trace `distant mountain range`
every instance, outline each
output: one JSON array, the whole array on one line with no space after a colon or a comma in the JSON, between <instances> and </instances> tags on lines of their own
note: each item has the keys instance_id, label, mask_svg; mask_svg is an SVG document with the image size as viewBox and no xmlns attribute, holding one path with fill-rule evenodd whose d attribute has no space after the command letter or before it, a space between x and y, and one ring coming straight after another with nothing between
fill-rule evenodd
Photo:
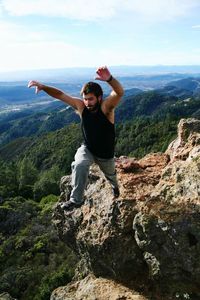
<instances>
[{"instance_id":1,"label":"distant mountain range","mask_svg":"<svg viewBox=\"0 0 200 300\"><path fill-rule=\"evenodd\" d=\"M52 98L43 92L40 92L37 96L34 92L34 88L30 89L27 88L28 81L8 81L0 82L0 105L1 113L3 113L3 110L9 111L9 106L11 105L10 109L13 110L13 106L20 111L26 108L26 107L15 106L19 105L37 106L40 111L41 104L49 104L50 100L52 103ZM192 77L189 84L188 74L178 74L173 73L173 74L140 75L128 76L118 77L123 86L126 91L126 94L134 94L141 91L148 90L163 88L163 87L171 85L175 87L175 83L171 83L179 80L184 80L176 84L176 89L178 84L182 86L179 87L183 90L185 85L190 84L196 85L191 80L198 82L198 76ZM87 81L90 80L90 77L78 78L69 77L69 74L63 72L64 76L62 80L58 78L55 72L55 78L52 78L52 81L48 81L49 78L42 78L45 80L43 82L48 85L55 86L60 89L70 94L75 96L79 96L82 85ZM109 93L110 89L106 83L100 82L104 90L105 94ZM34 77L30 77L29 79L34 79ZM36 74L40 77L43 75ZM37 80L42 79L40 78L36 78ZM187 85L187 89L189 88Z\"/></svg>"},{"instance_id":2,"label":"distant mountain range","mask_svg":"<svg viewBox=\"0 0 200 300\"><path fill-rule=\"evenodd\" d=\"M82 67L83 68L66 68L52 69L30 70L19 71L7 72L0 72L0 81L19 81L35 79L48 81L49 80L53 81L68 80L78 80L88 78L89 80L94 78L96 69L95 67L90 67L86 68ZM200 65L165 65L143 66L130 66L122 65L120 66L108 66L115 76L123 77L127 77L125 76L131 77L137 75L144 75L167 74L175 73L184 74L200 74Z\"/></svg>"},{"instance_id":3,"label":"distant mountain range","mask_svg":"<svg viewBox=\"0 0 200 300\"><path fill-rule=\"evenodd\" d=\"M191 77L192 78L186 78L179 80L167 83L163 88L159 89L158 90L159 93L176 96L177 97L181 99L185 99L187 97L198 96L200 93L200 77L195 78Z\"/></svg>"}]
</instances>

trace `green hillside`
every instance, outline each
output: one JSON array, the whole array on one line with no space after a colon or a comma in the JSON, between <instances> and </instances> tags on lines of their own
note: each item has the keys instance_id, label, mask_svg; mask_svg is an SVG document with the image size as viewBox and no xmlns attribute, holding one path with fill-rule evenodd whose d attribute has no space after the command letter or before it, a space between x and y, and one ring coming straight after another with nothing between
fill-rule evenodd
<instances>
[{"instance_id":1,"label":"green hillside","mask_svg":"<svg viewBox=\"0 0 200 300\"><path fill-rule=\"evenodd\" d=\"M181 94L181 98L167 93L169 91L165 89L165 94L157 91L150 91L132 95L125 96L116 110L116 123L119 124L122 122L133 121L137 118L151 117L162 118L168 115L179 118L184 117L193 116L198 117L200 114L200 97L198 96L187 97L189 95L182 90L177 92ZM76 113L70 108L65 107L61 109L53 109L52 111L35 113L15 118L8 117L6 118L0 119L0 145L4 145L20 137L40 136L45 133L57 130L63 128L63 127L72 123L79 123L80 119ZM184 98L182 93L186 96Z\"/></svg>"},{"instance_id":2,"label":"green hillside","mask_svg":"<svg viewBox=\"0 0 200 300\"><path fill-rule=\"evenodd\" d=\"M22 138L15 140L1 148L0 173L0 286L0 293L6 291L16 298L24 300L49 300L52 290L61 285L65 284L72 279L76 262L76 257L59 239L51 221L52 207L58 201L60 177L70 171L70 165L76 149L80 143L80 133L78 125L73 124L68 127L62 129L37 138Z\"/></svg>"},{"instance_id":3,"label":"green hillside","mask_svg":"<svg viewBox=\"0 0 200 300\"><path fill-rule=\"evenodd\" d=\"M52 290L70 281L73 275L76 261L75 255L58 239L57 234L51 223L52 206L58 201L59 193L59 183L62 176L70 173L72 161L77 147L81 144L82 138L77 116L71 109L63 110L58 109L49 112L27 115L22 115L18 118L4 118L0 124L0 138L2 142L0 149L0 276L0 293L7 291L12 297L22 300L49 300ZM139 158L150 152L165 151L169 143L176 137L177 125L180 119L193 116L200 117L200 100L198 95L189 97L179 97L155 91L139 93L133 95L129 94L124 98L116 111L116 156L127 155Z\"/></svg>"},{"instance_id":4,"label":"green hillside","mask_svg":"<svg viewBox=\"0 0 200 300\"><path fill-rule=\"evenodd\" d=\"M173 95L163 94L157 91L150 91L144 92L139 94L135 96L130 96L123 99L116 111L116 119L117 123L123 122L129 120L133 120L134 118L141 117L149 116L159 118L161 118L167 115L178 117L184 117L191 116L195 115L200 108L200 96L192 97L184 97L184 99L181 99Z\"/></svg>"},{"instance_id":5,"label":"green hillside","mask_svg":"<svg viewBox=\"0 0 200 300\"><path fill-rule=\"evenodd\" d=\"M0 271L0 292L9 292L14 298L22 300L45 300L50 299L50 295L53 289L70 281L74 273L74 268L76 261L75 255L60 241L54 228L51 223L52 205L58 200L56 196L51 195L43 198L39 203L19 197L9 198L0 205Z\"/></svg>"},{"instance_id":6,"label":"green hillside","mask_svg":"<svg viewBox=\"0 0 200 300\"><path fill-rule=\"evenodd\" d=\"M62 109L55 109L55 108L51 111L35 113L31 113L24 115L21 113L18 115L14 114L13 118L12 115L5 118L0 119L0 145L6 144L18 138L23 137L29 137L35 135L39 136L39 135L59 129L74 122L79 122L79 118L77 114L70 108L66 108L66 106L63 106Z\"/></svg>"}]
</instances>

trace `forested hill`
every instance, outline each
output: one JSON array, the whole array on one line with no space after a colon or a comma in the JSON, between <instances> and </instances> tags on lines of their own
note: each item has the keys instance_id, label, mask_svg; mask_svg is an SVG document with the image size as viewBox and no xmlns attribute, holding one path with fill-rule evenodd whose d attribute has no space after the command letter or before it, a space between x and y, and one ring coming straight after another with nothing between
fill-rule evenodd
<instances>
[{"instance_id":1,"label":"forested hill","mask_svg":"<svg viewBox=\"0 0 200 300\"><path fill-rule=\"evenodd\" d=\"M184 79L170 82L162 88L144 92L138 93L135 95L126 95L116 111L116 116L117 122L128 120L136 117L147 116L165 116L168 114L175 116L192 116L199 117L200 99L200 78L188 78Z\"/></svg>"}]
</instances>

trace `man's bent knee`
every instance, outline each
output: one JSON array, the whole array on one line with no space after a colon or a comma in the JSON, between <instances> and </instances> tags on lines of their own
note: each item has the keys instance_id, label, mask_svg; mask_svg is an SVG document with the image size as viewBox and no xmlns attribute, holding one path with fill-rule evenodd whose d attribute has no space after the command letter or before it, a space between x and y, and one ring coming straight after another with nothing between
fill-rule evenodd
<instances>
[{"instance_id":1,"label":"man's bent knee","mask_svg":"<svg viewBox=\"0 0 200 300\"><path fill-rule=\"evenodd\" d=\"M87 162L89 161L83 160L79 160L72 162L71 166L72 168L73 169L89 169L90 165L91 164Z\"/></svg>"}]
</instances>

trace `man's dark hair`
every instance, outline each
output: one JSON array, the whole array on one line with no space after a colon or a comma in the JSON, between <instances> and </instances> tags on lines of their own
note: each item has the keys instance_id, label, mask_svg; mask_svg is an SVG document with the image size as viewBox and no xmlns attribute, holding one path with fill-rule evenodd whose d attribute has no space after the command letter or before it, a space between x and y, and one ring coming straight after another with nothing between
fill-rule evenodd
<instances>
[{"instance_id":1,"label":"man's dark hair","mask_svg":"<svg viewBox=\"0 0 200 300\"><path fill-rule=\"evenodd\" d=\"M94 82L89 82L87 83L83 86L81 91L81 95L85 94L92 93L98 98L100 95L102 98L103 94L103 91L100 85Z\"/></svg>"}]
</instances>

